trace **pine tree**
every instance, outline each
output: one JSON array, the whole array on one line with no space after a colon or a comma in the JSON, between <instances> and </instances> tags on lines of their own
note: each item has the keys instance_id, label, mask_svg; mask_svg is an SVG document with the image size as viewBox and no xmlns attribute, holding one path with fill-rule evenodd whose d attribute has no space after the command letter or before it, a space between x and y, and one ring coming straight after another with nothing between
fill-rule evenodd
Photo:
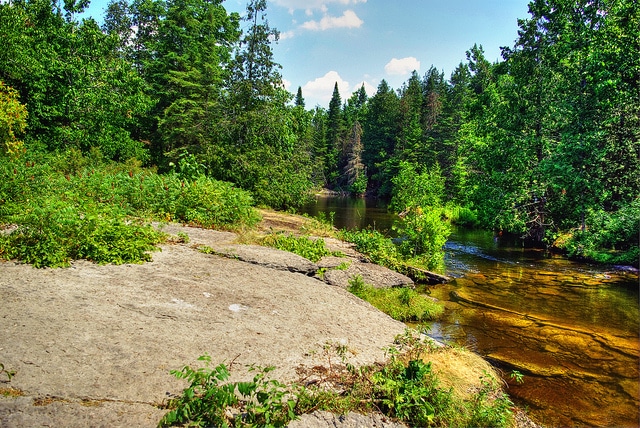
<instances>
[{"instance_id":1,"label":"pine tree","mask_svg":"<svg viewBox=\"0 0 640 428\"><path fill-rule=\"evenodd\" d=\"M295 99L294 104L296 107L300 107L304 108L305 106L305 100L304 100L301 87L298 87L297 93Z\"/></svg>"},{"instance_id":2,"label":"pine tree","mask_svg":"<svg viewBox=\"0 0 640 428\"><path fill-rule=\"evenodd\" d=\"M327 184L330 186L337 186L339 179L339 167L340 155L342 148L344 133L344 117L342 109L342 102L337 83L337 81L334 86L332 97L330 101L327 120L327 146L325 164L325 175L328 181Z\"/></svg>"},{"instance_id":3,"label":"pine tree","mask_svg":"<svg viewBox=\"0 0 640 428\"><path fill-rule=\"evenodd\" d=\"M395 91L383 79L378 87L375 95L369 99L366 113L363 123L363 161L369 177L369 189L377 192L379 196L388 197L391 193L391 178L397 169L394 164L393 156L399 131L399 99Z\"/></svg>"}]
</instances>

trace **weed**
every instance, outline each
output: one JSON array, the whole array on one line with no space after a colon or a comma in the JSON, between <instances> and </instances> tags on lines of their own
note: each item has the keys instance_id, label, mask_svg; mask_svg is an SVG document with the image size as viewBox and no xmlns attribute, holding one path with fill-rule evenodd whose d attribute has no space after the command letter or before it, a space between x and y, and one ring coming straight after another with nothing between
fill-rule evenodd
<instances>
[{"instance_id":1,"label":"weed","mask_svg":"<svg viewBox=\"0 0 640 428\"><path fill-rule=\"evenodd\" d=\"M349 262L342 262L337 266L333 269L344 271L348 269L350 267L351 263Z\"/></svg>"},{"instance_id":2,"label":"weed","mask_svg":"<svg viewBox=\"0 0 640 428\"><path fill-rule=\"evenodd\" d=\"M198 251L205 254L217 254L217 253L212 247L205 245L202 245L198 246Z\"/></svg>"},{"instance_id":3,"label":"weed","mask_svg":"<svg viewBox=\"0 0 640 428\"><path fill-rule=\"evenodd\" d=\"M273 367L262 368L252 365L249 370L258 372L250 382L228 382L230 372L224 363L210 369L210 355L203 355L197 359L204 362L205 366L196 370L186 365L181 371L175 370L170 373L180 379L185 379L191 383L178 398L169 401L168 407L172 409L159 422L160 427L170 426L176 424L187 424L191 426L216 426L220 427L237 426L255 427L264 426L282 427L296 417L294 409L296 402L289 398L293 394L286 385L266 377Z\"/></svg>"},{"instance_id":4,"label":"weed","mask_svg":"<svg viewBox=\"0 0 640 428\"><path fill-rule=\"evenodd\" d=\"M16 372L12 370L7 370L4 365L5 364L0 363L0 375L4 374L5 375L7 376L9 382L10 381L11 381Z\"/></svg>"},{"instance_id":5,"label":"weed","mask_svg":"<svg viewBox=\"0 0 640 428\"><path fill-rule=\"evenodd\" d=\"M510 379L515 380L516 383L520 384L524 383L524 376L520 371L516 370L512 370L509 376Z\"/></svg>"},{"instance_id":6,"label":"weed","mask_svg":"<svg viewBox=\"0 0 640 428\"><path fill-rule=\"evenodd\" d=\"M224 364L209 369L210 358L207 354L199 358L206 366L197 370L186 366L180 371L171 371L176 377L189 380L190 384L179 397L168 402L171 409L160 422L159 427L182 423L191 426L284 426L299 415L319 410L342 414L354 411L362 413L378 411L389 417L396 418L411 426L484 426L507 427L512 425L512 403L489 374L483 375L481 389L469 400L465 401L454 395L452 389L443 387L430 362L425 360L433 349L431 343L423 339L412 329L396 337L396 345L389 349L390 360L386 363L356 368L348 362L348 349L345 344L327 342L321 347L329 368L321 365L310 368L299 367L298 372L302 381L287 385L267 377L272 368L250 366L249 370L258 372L250 382L228 383L229 371ZM340 364L333 362L334 355L339 358Z\"/></svg>"}]
</instances>

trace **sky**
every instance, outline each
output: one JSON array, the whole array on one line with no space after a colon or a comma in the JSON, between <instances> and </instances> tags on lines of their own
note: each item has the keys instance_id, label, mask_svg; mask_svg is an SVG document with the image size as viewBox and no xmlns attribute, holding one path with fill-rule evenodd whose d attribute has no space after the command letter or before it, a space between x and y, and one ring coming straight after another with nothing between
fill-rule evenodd
<instances>
[{"instance_id":1,"label":"sky","mask_svg":"<svg viewBox=\"0 0 640 428\"><path fill-rule=\"evenodd\" d=\"M268 0L267 16L270 26L280 31L280 39L273 47L275 61L282 66L281 72L286 89L295 94L301 86L307 109L318 106L327 108L337 81L343 103L364 84L368 95L373 96L383 78L394 89L400 89L415 69L421 77L433 66L444 73L447 80L458 63L466 61L466 52L476 43L483 46L486 58L492 62L500 60L500 46L512 46L517 37L517 19L528 17L528 0ZM108 0L92 0L87 13L98 21L102 20ZM244 14L247 0L224 0L223 5L228 11Z\"/></svg>"}]
</instances>

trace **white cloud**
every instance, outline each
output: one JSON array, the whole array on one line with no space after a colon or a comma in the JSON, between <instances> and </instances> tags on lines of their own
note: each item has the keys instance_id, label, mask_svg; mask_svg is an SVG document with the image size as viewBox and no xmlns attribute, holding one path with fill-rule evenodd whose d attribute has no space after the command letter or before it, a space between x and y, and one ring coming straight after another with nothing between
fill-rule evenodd
<instances>
[{"instance_id":1,"label":"white cloud","mask_svg":"<svg viewBox=\"0 0 640 428\"><path fill-rule=\"evenodd\" d=\"M366 81L361 81L361 82L354 86L354 91L358 90L364 83L365 90L367 94L369 97L373 96L377 92L377 88L370 83Z\"/></svg>"},{"instance_id":2,"label":"white cloud","mask_svg":"<svg viewBox=\"0 0 640 428\"><path fill-rule=\"evenodd\" d=\"M288 80L283 78L282 81L282 83L285 89L288 90L290 89L292 82Z\"/></svg>"},{"instance_id":3,"label":"white cloud","mask_svg":"<svg viewBox=\"0 0 640 428\"><path fill-rule=\"evenodd\" d=\"M388 63L384 66L385 72L389 75L406 75L410 73L415 70L420 70L420 62L414 57L406 57L401 59L394 58Z\"/></svg>"},{"instance_id":4,"label":"white cloud","mask_svg":"<svg viewBox=\"0 0 640 428\"><path fill-rule=\"evenodd\" d=\"M305 10L305 13L310 16L314 10L319 10L326 14L328 9L327 4L335 3L346 6L353 5L360 3L366 3L367 0L272 0L276 5L287 8L291 14L296 10Z\"/></svg>"},{"instance_id":5,"label":"white cloud","mask_svg":"<svg viewBox=\"0 0 640 428\"><path fill-rule=\"evenodd\" d=\"M364 22L351 10L346 10L341 17L334 17L326 15L319 21L310 20L301 25L301 28L314 31L322 31L334 28L359 28Z\"/></svg>"},{"instance_id":6,"label":"white cloud","mask_svg":"<svg viewBox=\"0 0 640 428\"><path fill-rule=\"evenodd\" d=\"M279 35L279 40L282 41L288 39L293 38L295 34L295 31L293 30L288 30L290 31L281 32Z\"/></svg>"},{"instance_id":7,"label":"white cloud","mask_svg":"<svg viewBox=\"0 0 640 428\"><path fill-rule=\"evenodd\" d=\"M324 107L326 107L331 99L336 81L343 101L344 101L344 94L349 93L349 83L341 78L337 71L328 71L325 75L307 83L302 87L303 95L306 99L315 100Z\"/></svg>"}]
</instances>

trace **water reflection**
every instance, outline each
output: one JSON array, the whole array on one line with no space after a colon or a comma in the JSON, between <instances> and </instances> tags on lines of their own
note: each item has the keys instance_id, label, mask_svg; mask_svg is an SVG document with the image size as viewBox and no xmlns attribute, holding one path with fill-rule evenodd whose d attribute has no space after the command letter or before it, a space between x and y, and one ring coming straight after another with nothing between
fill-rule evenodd
<instances>
[{"instance_id":1,"label":"water reflection","mask_svg":"<svg viewBox=\"0 0 640 428\"><path fill-rule=\"evenodd\" d=\"M392 226L396 216L389 213L385 202L379 199L369 198L354 198L319 195L314 202L307 204L301 208L301 212L313 216L323 215L328 219L333 214L333 223L336 228L341 229L363 229L369 227L382 233L391 233Z\"/></svg>"}]
</instances>

